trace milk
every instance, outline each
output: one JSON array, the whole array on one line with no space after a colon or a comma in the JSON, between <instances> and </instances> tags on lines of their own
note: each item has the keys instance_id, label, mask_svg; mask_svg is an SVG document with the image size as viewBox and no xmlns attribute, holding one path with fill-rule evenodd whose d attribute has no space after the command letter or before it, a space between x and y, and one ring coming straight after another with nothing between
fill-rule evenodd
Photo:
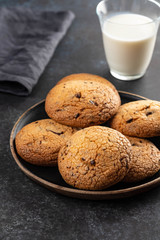
<instances>
[{"instance_id":1,"label":"milk","mask_svg":"<svg viewBox=\"0 0 160 240\"><path fill-rule=\"evenodd\" d=\"M123 13L121 14L115 15L109 18L107 18L102 27L103 42L107 60L113 75L117 75L116 74L125 76L140 75L142 76L145 72L151 60L156 38L156 26L154 22L149 18L145 16L137 14Z\"/></svg>"}]
</instances>

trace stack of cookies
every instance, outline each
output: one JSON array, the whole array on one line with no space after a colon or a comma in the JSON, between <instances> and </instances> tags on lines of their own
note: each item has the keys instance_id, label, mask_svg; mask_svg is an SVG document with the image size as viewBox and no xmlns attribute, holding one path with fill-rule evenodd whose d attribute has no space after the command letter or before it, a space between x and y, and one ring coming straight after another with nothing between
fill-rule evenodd
<instances>
[{"instance_id":1,"label":"stack of cookies","mask_svg":"<svg viewBox=\"0 0 160 240\"><path fill-rule=\"evenodd\" d=\"M58 166L59 171L63 179L70 185L80 189L95 190L104 189L121 181L130 182L136 182L152 176L160 170L160 151L154 144L145 138L156 136L160 136L160 102L149 100L142 100L121 105L121 100L117 90L110 82L100 76L82 73L80 74L73 74L66 77L59 81L57 85L51 89L46 98L45 105L45 110L50 119L39 120L23 127L17 135L15 140L17 152L22 158L30 163L42 166ZM110 127L103 126L106 122Z\"/></svg>"}]
</instances>

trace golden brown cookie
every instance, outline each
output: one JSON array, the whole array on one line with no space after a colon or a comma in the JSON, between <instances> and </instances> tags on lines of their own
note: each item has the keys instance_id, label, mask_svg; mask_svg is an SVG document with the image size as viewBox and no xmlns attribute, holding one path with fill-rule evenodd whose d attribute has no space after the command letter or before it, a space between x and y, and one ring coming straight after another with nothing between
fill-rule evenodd
<instances>
[{"instance_id":1,"label":"golden brown cookie","mask_svg":"<svg viewBox=\"0 0 160 240\"><path fill-rule=\"evenodd\" d=\"M20 130L16 136L15 140L16 148L18 153L22 158L28 162L36 165L47 166L53 166L57 165L57 159L58 153L60 149L65 143L68 139L68 138L77 130L67 126L64 126L50 119L44 119L42 120L36 121L29 124L25 126Z\"/></svg>"},{"instance_id":2,"label":"golden brown cookie","mask_svg":"<svg viewBox=\"0 0 160 240\"><path fill-rule=\"evenodd\" d=\"M64 83L70 81L78 81L80 80L94 82L99 82L107 85L113 89L115 91L117 91L114 85L106 79L100 76L92 74L86 73L75 73L77 74L72 74L65 77L60 80L57 84Z\"/></svg>"},{"instance_id":3,"label":"golden brown cookie","mask_svg":"<svg viewBox=\"0 0 160 240\"><path fill-rule=\"evenodd\" d=\"M110 123L110 126L115 129L119 131L125 135L139 137L147 137L160 136L160 102L151 100L141 100L137 101L131 102L125 104L120 107L117 113L113 118Z\"/></svg>"},{"instance_id":4,"label":"golden brown cookie","mask_svg":"<svg viewBox=\"0 0 160 240\"><path fill-rule=\"evenodd\" d=\"M96 190L100 189L104 189L122 180L126 174L128 170L128 163L130 160L130 150L131 145L128 139L123 135L117 131L106 127L98 126L93 126L81 130L75 133L67 142L65 146L61 148L58 157L58 165L60 173L65 181L70 185L80 189Z\"/></svg>"},{"instance_id":5,"label":"golden brown cookie","mask_svg":"<svg viewBox=\"0 0 160 240\"><path fill-rule=\"evenodd\" d=\"M62 124L74 127L84 127L101 124L105 122L113 116L117 111L120 105L120 98L118 92L115 93L115 91L107 85L99 82L93 82L80 80L76 82L74 81L70 81L56 85L55 87L51 89L46 98L45 105L45 109L49 117L58 122Z\"/></svg>"},{"instance_id":6,"label":"golden brown cookie","mask_svg":"<svg viewBox=\"0 0 160 240\"><path fill-rule=\"evenodd\" d=\"M158 148L151 142L147 140L141 139L143 138L127 137L129 140L132 146L132 153L131 160L129 163L129 170L127 174L123 180L125 182L137 182L149 177L153 176L154 174L160 170L160 152Z\"/></svg>"}]
</instances>

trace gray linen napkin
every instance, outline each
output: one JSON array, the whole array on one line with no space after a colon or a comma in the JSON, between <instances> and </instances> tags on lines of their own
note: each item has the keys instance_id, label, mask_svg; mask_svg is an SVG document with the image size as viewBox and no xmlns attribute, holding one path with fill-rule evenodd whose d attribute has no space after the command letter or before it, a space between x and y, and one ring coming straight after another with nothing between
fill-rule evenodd
<instances>
[{"instance_id":1,"label":"gray linen napkin","mask_svg":"<svg viewBox=\"0 0 160 240\"><path fill-rule=\"evenodd\" d=\"M0 92L5 92L17 95L26 96L30 94L33 88L37 83L39 78L53 54L58 44L65 34L67 30L71 24L74 18L74 14L70 11L56 12L43 10L39 11L31 9L17 8L0 8Z\"/></svg>"}]
</instances>

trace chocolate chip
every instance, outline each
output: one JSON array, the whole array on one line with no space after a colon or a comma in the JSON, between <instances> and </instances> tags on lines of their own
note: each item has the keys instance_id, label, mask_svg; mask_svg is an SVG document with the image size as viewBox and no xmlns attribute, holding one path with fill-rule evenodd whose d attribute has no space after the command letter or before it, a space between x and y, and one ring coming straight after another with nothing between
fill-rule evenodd
<instances>
[{"instance_id":1,"label":"chocolate chip","mask_svg":"<svg viewBox=\"0 0 160 240\"><path fill-rule=\"evenodd\" d=\"M86 159L82 157L81 160L85 161Z\"/></svg>"},{"instance_id":2,"label":"chocolate chip","mask_svg":"<svg viewBox=\"0 0 160 240\"><path fill-rule=\"evenodd\" d=\"M79 92L75 94L76 99L77 98L81 98L81 92Z\"/></svg>"},{"instance_id":3,"label":"chocolate chip","mask_svg":"<svg viewBox=\"0 0 160 240\"><path fill-rule=\"evenodd\" d=\"M126 123L131 123L133 120L133 118L131 118L127 120Z\"/></svg>"},{"instance_id":4,"label":"chocolate chip","mask_svg":"<svg viewBox=\"0 0 160 240\"><path fill-rule=\"evenodd\" d=\"M152 112L148 112L147 111L146 116L148 116L152 114L154 113Z\"/></svg>"},{"instance_id":5,"label":"chocolate chip","mask_svg":"<svg viewBox=\"0 0 160 240\"><path fill-rule=\"evenodd\" d=\"M91 165L95 165L95 160L91 160L90 163Z\"/></svg>"},{"instance_id":6,"label":"chocolate chip","mask_svg":"<svg viewBox=\"0 0 160 240\"><path fill-rule=\"evenodd\" d=\"M90 103L96 106L98 106L98 103L94 101L90 100L89 101Z\"/></svg>"},{"instance_id":7,"label":"chocolate chip","mask_svg":"<svg viewBox=\"0 0 160 240\"><path fill-rule=\"evenodd\" d=\"M128 161L126 159L126 168L128 171L129 168Z\"/></svg>"},{"instance_id":8,"label":"chocolate chip","mask_svg":"<svg viewBox=\"0 0 160 240\"><path fill-rule=\"evenodd\" d=\"M76 120L80 115L78 112L75 116Z\"/></svg>"},{"instance_id":9,"label":"chocolate chip","mask_svg":"<svg viewBox=\"0 0 160 240\"><path fill-rule=\"evenodd\" d=\"M120 162L122 162L124 158L120 158Z\"/></svg>"},{"instance_id":10,"label":"chocolate chip","mask_svg":"<svg viewBox=\"0 0 160 240\"><path fill-rule=\"evenodd\" d=\"M56 109L56 112L61 111L63 110L61 109Z\"/></svg>"},{"instance_id":11,"label":"chocolate chip","mask_svg":"<svg viewBox=\"0 0 160 240\"><path fill-rule=\"evenodd\" d=\"M51 132L57 135L60 135L64 133L63 131L59 132L55 132L51 130L46 129L46 131Z\"/></svg>"}]
</instances>

